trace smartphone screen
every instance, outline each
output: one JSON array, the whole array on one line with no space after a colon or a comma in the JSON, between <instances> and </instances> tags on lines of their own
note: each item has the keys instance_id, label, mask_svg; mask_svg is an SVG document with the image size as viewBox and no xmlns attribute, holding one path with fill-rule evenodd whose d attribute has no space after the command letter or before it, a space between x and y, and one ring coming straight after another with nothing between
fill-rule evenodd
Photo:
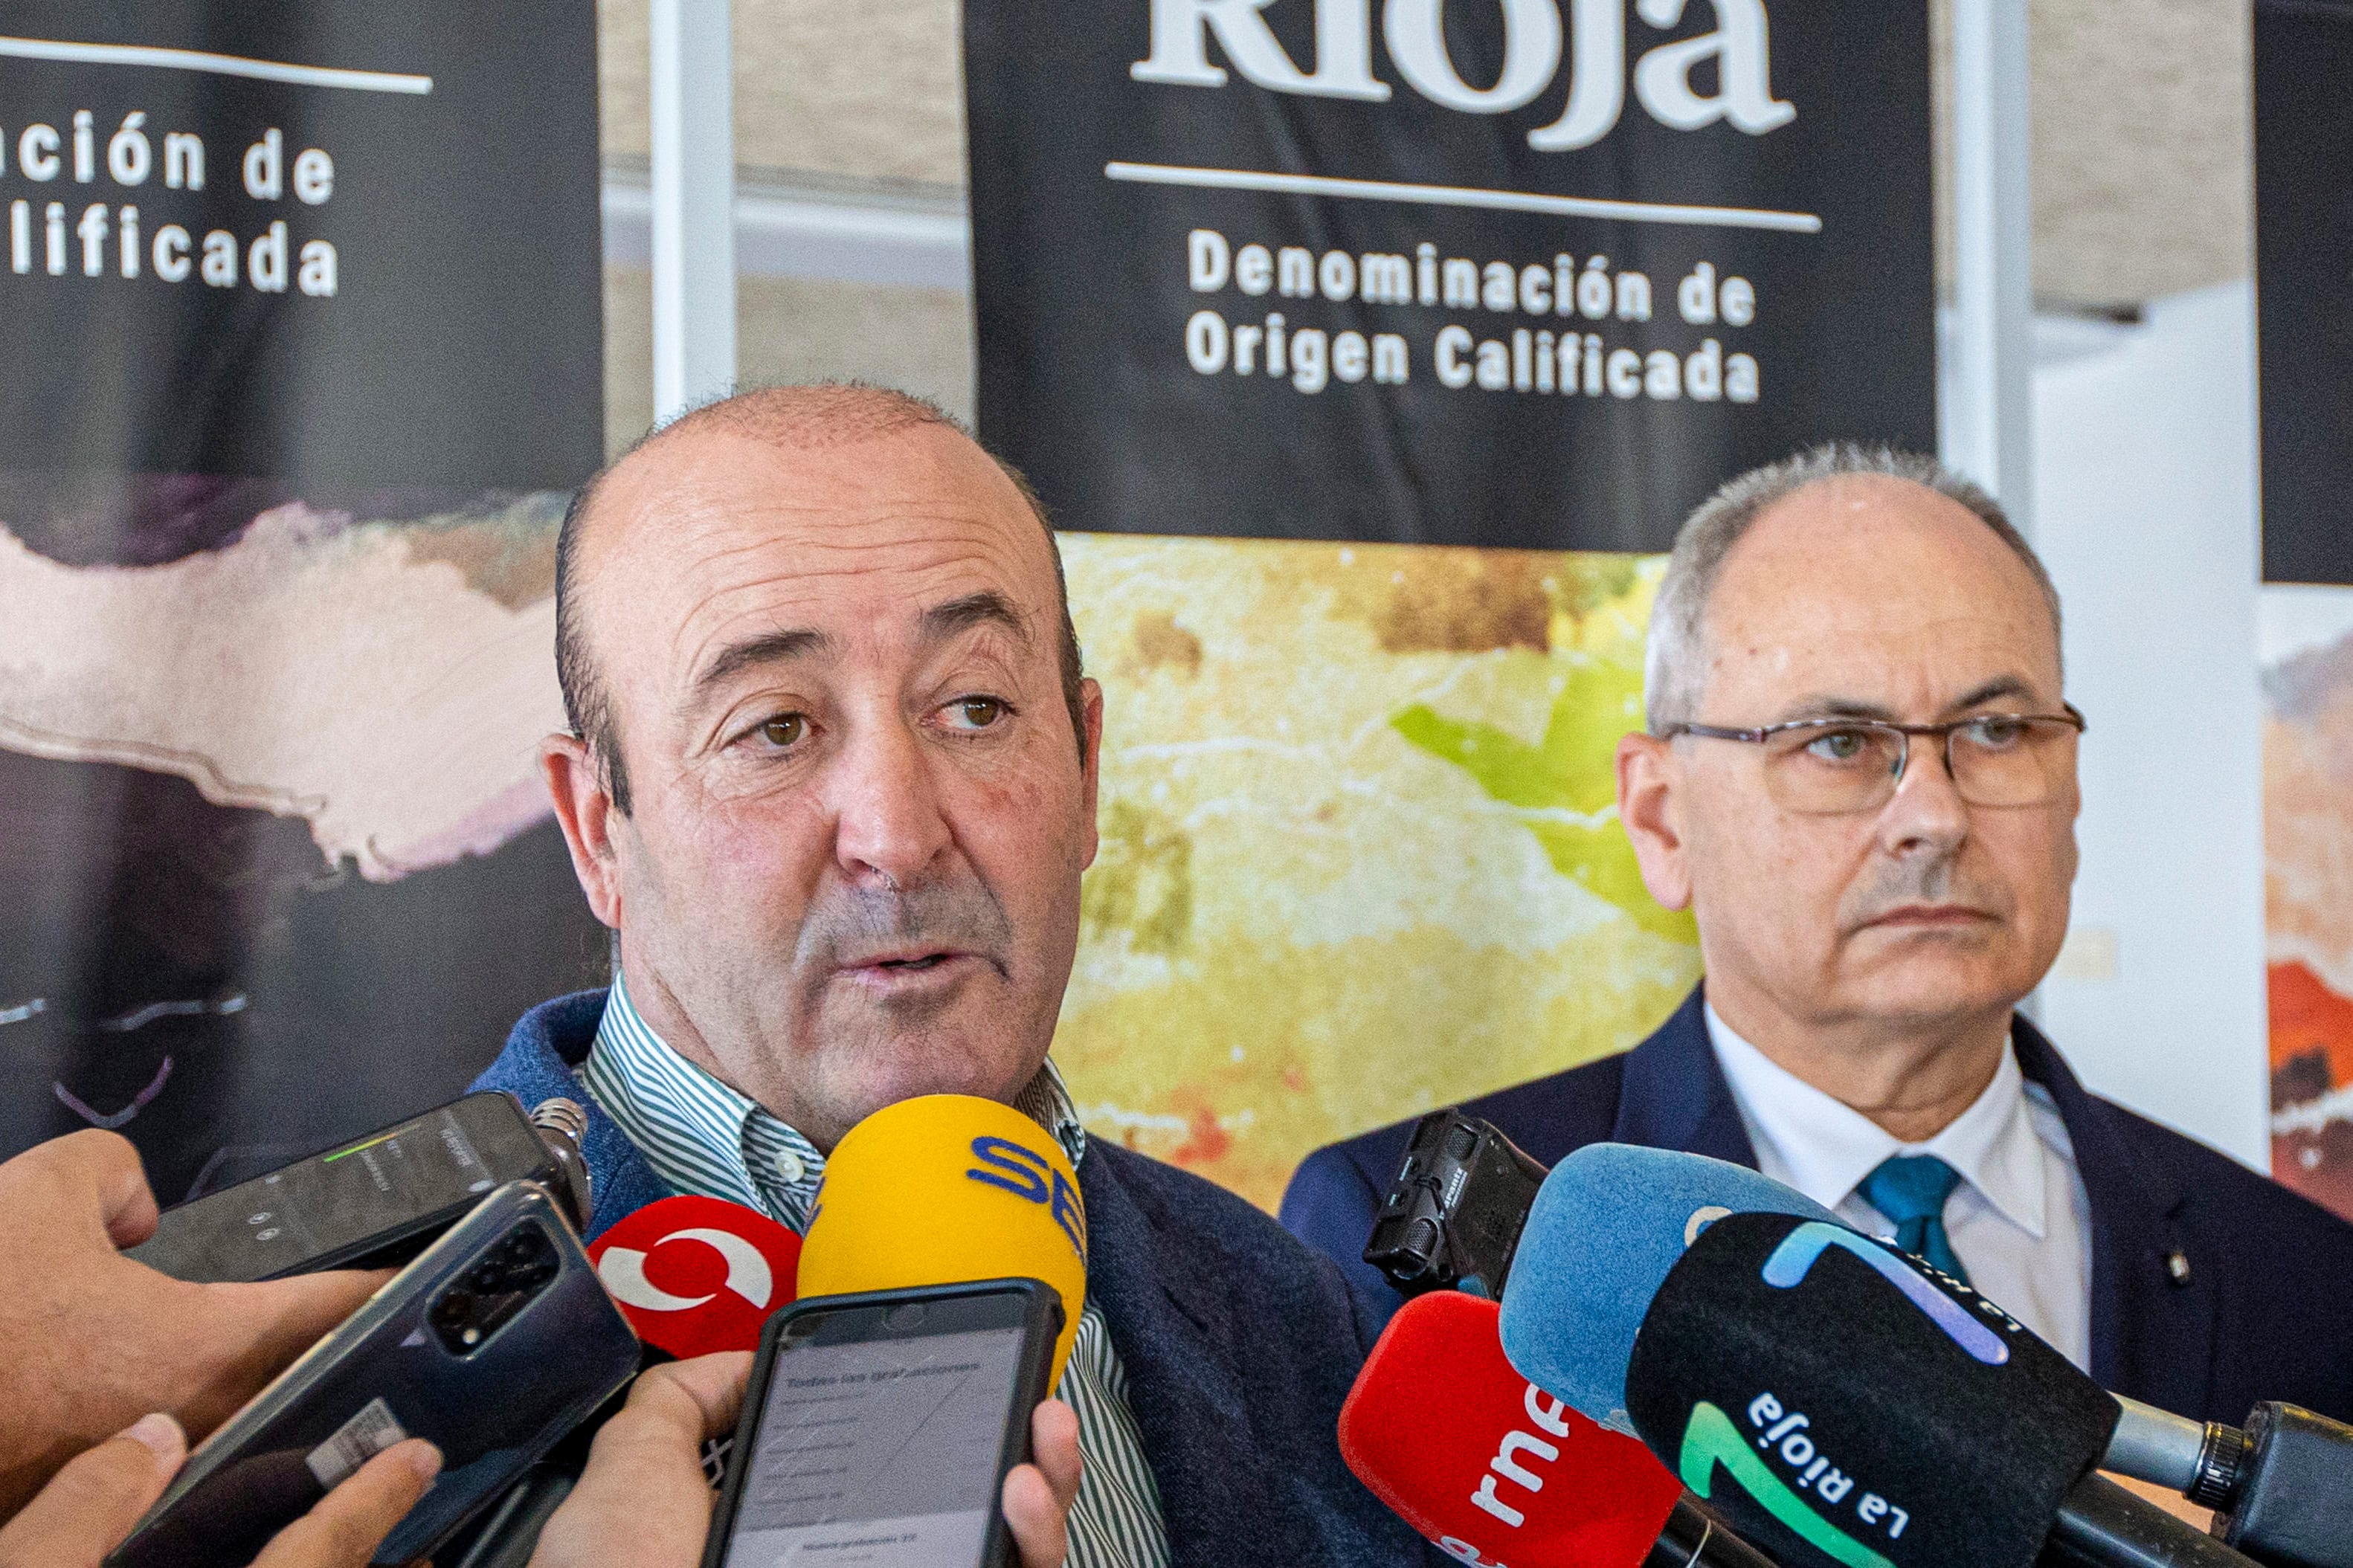
<instances>
[{"instance_id":1,"label":"smartphone screen","mask_svg":"<svg viewBox=\"0 0 2353 1568\"><path fill-rule=\"evenodd\" d=\"M810 1313L785 1326L768 1379L725 1557L725 1568L773 1568L819 1563L830 1568L976 1568L996 1514L1010 1407L1020 1393L1025 1345L1022 1297L1002 1293Z\"/></svg>"},{"instance_id":2,"label":"smartphone screen","mask_svg":"<svg viewBox=\"0 0 2353 1568\"><path fill-rule=\"evenodd\" d=\"M551 1157L514 1101L503 1094L482 1092L163 1214L155 1236L128 1254L174 1278L206 1283L265 1279L366 1256L372 1243L427 1236L437 1217L451 1219L496 1184L540 1174Z\"/></svg>"}]
</instances>

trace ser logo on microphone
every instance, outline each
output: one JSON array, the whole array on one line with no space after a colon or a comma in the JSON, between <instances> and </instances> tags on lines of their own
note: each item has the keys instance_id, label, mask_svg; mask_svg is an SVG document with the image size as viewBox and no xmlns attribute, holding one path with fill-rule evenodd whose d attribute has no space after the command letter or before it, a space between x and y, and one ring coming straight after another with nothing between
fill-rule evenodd
<instances>
[{"instance_id":1,"label":"ser logo on microphone","mask_svg":"<svg viewBox=\"0 0 2353 1568\"><path fill-rule=\"evenodd\" d=\"M1008 1139L986 1134L971 1141L971 1154L982 1168L966 1170L966 1178L1005 1190L1035 1204L1046 1206L1082 1264L1086 1258L1085 1218L1080 1195L1068 1180L1043 1156Z\"/></svg>"}]
</instances>

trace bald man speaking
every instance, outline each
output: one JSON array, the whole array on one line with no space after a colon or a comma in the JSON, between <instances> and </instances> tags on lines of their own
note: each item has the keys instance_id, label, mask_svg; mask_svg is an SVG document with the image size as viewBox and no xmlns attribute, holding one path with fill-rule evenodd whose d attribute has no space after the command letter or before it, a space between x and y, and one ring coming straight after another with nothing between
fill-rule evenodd
<instances>
[{"instance_id":1,"label":"bald man speaking","mask_svg":"<svg viewBox=\"0 0 2353 1568\"><path fill-rule=\"evenodd\" d=\"M543 768L589 907L617 935L612 986L554 1000L527 1014L479 1087L586 1098L598 1230L673 1192L716 1195L803 1228L829 1151L871 1111L924 1093L966 1093L1015 1106L1060 1141L1079 1171L1090 1236L1087 1301L1060 1394L1075 1410L1081 1468L1073 1500L1054 1484L1056 1433L1041 1415L1039 1476L1005 1500L1027 1568L1050 1568L1063 1548L1077 1568L1400 1563L1423 1561L1419 1542L1347 1474L1335 1446L1336 1413L1378 1324L1336 1268L1242 1201L1191 1175L1086 1135L1048 1053L1079 934L1080 875L1093 857L1103 694L1082 673L1053 536L1028 487L928 404L877 389L825 386L747 393L691 413L651 436L580 493L565 522L558 555L558 661L572 731L543 742Z\"/></svg>"}]
</instances>

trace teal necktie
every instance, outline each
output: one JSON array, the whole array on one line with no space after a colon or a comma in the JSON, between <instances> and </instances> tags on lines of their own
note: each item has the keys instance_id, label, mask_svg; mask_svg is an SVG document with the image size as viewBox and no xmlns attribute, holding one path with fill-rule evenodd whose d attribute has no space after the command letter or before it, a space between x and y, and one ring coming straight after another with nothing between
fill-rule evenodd
<instances>
[{"instance_id":1,"label":"teal necktie","mask_svg":"<svg viewBox=\"0 0 2353 1568\"><path fill-rule=\"evenodd\" d=\"M1942 1217L1945 1205L1960 1179L1954 1168L1933 1155L1891 1156L1865 1177L1856 1189L1873 1207L1897 1226L1894 1245L1966 1285L1968 1274L1954 1251Z\"/></svg>"}]
</instances>

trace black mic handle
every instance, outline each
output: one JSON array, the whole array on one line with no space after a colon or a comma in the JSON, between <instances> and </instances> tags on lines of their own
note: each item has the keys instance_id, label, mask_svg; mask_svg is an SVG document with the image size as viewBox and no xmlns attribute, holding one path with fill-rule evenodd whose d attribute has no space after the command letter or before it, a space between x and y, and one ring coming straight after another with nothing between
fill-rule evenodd
<instances>
[{"instance_id":1,"label":"black mic handle","mask_svg":"<svg viewBox=\"0 0 2353 1568\"><path fill-rule=\"evenodd\" d=\"M2052 1568L2254 1568L2250 1560L2191 1525L2093 1471L2088 1473L2067 1492L2039 1562Z\"/></svg>"},{"instance_id":2,"label":"black mic handle","mask_svg":"<svg viewBox=\"0 0 2353 1568\"><path fill-rule=\"evenodd\" d=\"M1675 1504L1654 1545L1644 1560L1643 1568L1776 1568L1774 1562L1737 1535L1688 1492Z\"/></svg>"}]
</instances>

